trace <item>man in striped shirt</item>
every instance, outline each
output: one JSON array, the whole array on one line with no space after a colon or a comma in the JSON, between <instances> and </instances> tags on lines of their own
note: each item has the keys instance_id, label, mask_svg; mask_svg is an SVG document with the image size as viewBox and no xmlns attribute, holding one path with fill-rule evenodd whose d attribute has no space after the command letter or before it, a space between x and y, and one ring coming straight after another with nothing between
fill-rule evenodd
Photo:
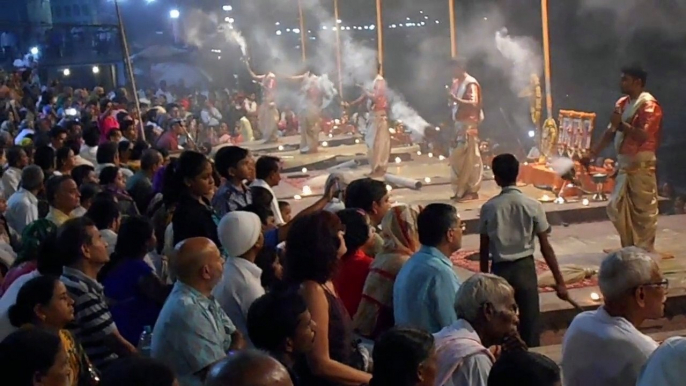
<instances>
[{"instance_id":1,"label":"man in striped shirt","mask_svg":"<svg viewBox=\"0 0 686 386\"><path fill-rule=\"evenodd\" d=\"M109 364L121 356L136 354L136 349L121 336L113 320L105 300L102 286L96 279L99 271L109 260L107 249L107 243L103 240L94 223L86 217L68 220L58 231L57 238L58 251L64 263L63 273L61 278L74 302L75 324L71 330L80 342L94 365L101 371Z\"/></svg>"}]
</instances>

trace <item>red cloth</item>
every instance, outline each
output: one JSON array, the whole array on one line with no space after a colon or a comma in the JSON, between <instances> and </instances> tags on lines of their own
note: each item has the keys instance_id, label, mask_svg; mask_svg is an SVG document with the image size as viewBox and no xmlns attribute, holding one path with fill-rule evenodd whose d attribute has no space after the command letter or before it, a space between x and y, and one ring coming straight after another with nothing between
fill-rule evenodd
<instances>
[{"instance_id":1,"label":"red cloth","mask_svg":"<svg viewBox=\"0 0 686 386\"><path fill-rule=\"evenodd\" d=\"M373 260L370 256L366 255L361 249L352 254L344 256L341 260L339 270L333 281L336 290L340 298L351 317L355 315L362 297L362 293L366 279L370 270L370 266Z\"/></svg>"},{"instance_id":2,"label":"red cloth","mask_svg":"<svg viewBox=\"0 0 686 386\"><path fill-rule=\"evenodd\" d=\"M471 83L466 86L465 91L461 99L463 99L474 103L474 105L468 104L462 104L459 108L456 115L455 120L459 122L479 123L481 119L481 108L482 100L480 87L478 83ZM455 79L451 88L453 95L457 95L457 92L461 85L459 80Z\"/></svg>"},{"instance_id":3,"label":"red cloth","mask_svg":"<svg viewBox=\"0 0 686 386\"><path fill-rule=\"evenodd\" d=\"M647 151L655 152L659 145L662 125L663 110L656 100L652 100L644 103L634 116L631 122L631 126L644 130L647 134L648 138L642 142L630 136L626 136L620 148L620 153L624 155L636 155L638 152ZM621 114L629 107L630 97L626 96L619 99L615 107L617 112Z\"/></svg>"},{"instance_id":4,"label":"red cloth","mask_svg":"<svg viewBox=\"0 0 686 386\"><path fill-rule=\"evenodd\" d=\"M98 127L100 131L100 144L104 143L109 141L108 136L109 132L114 129L119 129L119 124L115 117L111 115L106 116L102 116L98 121Z\"/></svg>"},{"instance_id":5,"label":"red cloth","mask_svg":"<svg viewBox=\"0 0 686 386\"><path fill-rule=\"evenodd\" d=\"M373 103L373 107L372 107L374 111L386 111L388 107L387 89L387 85L385 79L381 78L377 78L374 82L372 99Z\"/></svg>"},{"instance_id":6,"label":"red cloth","mask_svg":"<svg viewBox=\"0 0 686 386\"><path fill-rule=\"evenodd\" d=\"M166 131L157 141L157 147L162 148L168 151L175 151L179 150L179 145L177 135L170 131Z\"/></svg>"}]
</instances>

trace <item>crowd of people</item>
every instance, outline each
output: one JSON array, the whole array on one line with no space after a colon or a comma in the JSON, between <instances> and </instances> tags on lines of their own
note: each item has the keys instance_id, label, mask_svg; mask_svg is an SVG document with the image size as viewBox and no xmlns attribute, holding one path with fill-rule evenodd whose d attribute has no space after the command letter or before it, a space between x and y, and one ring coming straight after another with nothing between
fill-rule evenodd
<instances>
[{"instance_id":1,"label":"crowd of people","mask_svg":"<svg viewBox=\"0 0 686 386\"><path fill-rule=\"evenodd\" d=\"M117 92L111 100L98 88L92 93L53 85L38 95L27 81L23 88L5 90L1 158L6 165L0 185L6 201L0 201L0 371L9 385L123 385L238 386L242 385L497 386L505 385L560 386L562 375L557 363L527 348L538 345L538 294L529 274L536 236L557 279L556 292L563 299L568 296L546 234L551 230L541 209L514 188L519 162L508 153L493 159L493 172L504 193L482 209L482 272L465 279L457 276L449 257L461 248L463 227L456 206L437 203L422 208L393 203L384 183L367 177L349 182L335 175L328 179L324 193L312 206L294 214L287 202L278 201L273 189L280 182L280 159L270 156L255 158L246 148L226 145L209 157L194 138L185 122L206 121L222 124L211 99L200 106L180 104L163 109L154 107L174 97L163 87L147 115L144 141L125 92ZM605 257L598 278L605 305L577 316L566 333L561 366L565 385L675 385L681 382L672 363L685 347L679 337L660 346L638 330L643 320L661 317L668 283L646 251L627 247ZM199 115L185 116L199 106Z\"/></svg>"}]
</instances>

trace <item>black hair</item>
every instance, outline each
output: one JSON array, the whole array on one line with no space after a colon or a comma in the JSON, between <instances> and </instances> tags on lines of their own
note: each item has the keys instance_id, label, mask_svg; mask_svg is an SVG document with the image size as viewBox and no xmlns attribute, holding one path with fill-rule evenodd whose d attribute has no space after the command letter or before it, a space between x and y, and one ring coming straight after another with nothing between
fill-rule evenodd
<instances>
[{"instance_id":1,"label":"black hair","mask_svg":"<svg viewBox=\"0 0 686 386\"><path fill-rule=\"evenodd\" d=\"M365 214L361 213L359 209L345 209L335 213L337 215L345 227L346 231L344 238L347 250L347 254L351 254L355 252L365 244L369 238L369 230L370 226L367 221Z\"/></svg>"},{"instance_id":2,"label":"black hair","mask_svg":"<svg viewBox=\"0 0 686 386\"><path fill-rule=\"evenodd\" d=\"M101 113L104 113L107 109L107 105L112 102L110 99L106 98L102 98L100 101L100 109Z\"/></svg>"},{"instance_id":3,"label":"black hair","mask_svg":"<svg viewBox=\"0 0 686 386\"><path fill-rule=\"evenodd\" d=\"M229 168L237 168L239 162L245 159L249 154L249 150L236 146L228 146L220 149L217 152L214 159L217 170L221 176L227 179L231 179L229 172Z\"/></svg>"},{"instance_id":4,"label":"black hair","mask_svg":"<svg viewBox=\"0 0 686 386\"><path fill-rule=\"evenodd\" d=\"M81 196L80 199L80 203L82 204L87 201L94 199L95 196L103 190L99 185L92 183L85 183L80 186L79 191Z\"/></svg>"},{"instance_id":5,"label":"black hair","mask_svg":"<svg viewBox=\"0 0 686 386\"><path fill-rule=\"evenodd\" d=\"M270 191L263 187L259 186L251 186L250 190L252 198L252 203L258 205L270 208L273 200L274 196Z\"/></svg>"},{"instance_id":6,"label":"black hair","mask_svg":"<svg viewBox=\"0 0 686 386\"><path fill-rule=\"evenodd\" d=\"M15 304L9 308L8 314L10 322L13 326L19 328L29 323L34 323L36 316L34 309L36 305L48 306L53 298L55 286L59 279L54 276L48 275L43 275L34 278L25 283L20 289L17 296Z\"/></svg>"},{"instance_id":7,"label":"black hair","mask_svg":"<svg viewBox=\"0 0 686 386\"><path fill-rule=\"evenodd\" d=\"M3 375L3 383L15 386L32 386L38 375L45 376L54 365L58 353L64 349L58 334L43 329L33 328L19 330L6 337L0 344L0 371Z\"/></svg>"},{"instance_id":8,"label":"black hair","mask_svg":"<svg viewBox=\"0 0 686 386\"><path fill-rule=\"evenodd\" d=\"M504 352L493 366L489 374L488 382L488 386L553 386L560 381L560 370L557 364L546 356L535 352L528 351Z\"/></svg>"},{"instance_id":9,"label":"black hair","mask_svg":"<svg viewBox=\"0 0 686 386\"><path fill-rule=\"evenodd\" d=\"M87 146L92 147L98 146L99 141L100 137L100 132L96 124L92 124L85 129L83 133L83 137L84 141Z\"/></svg>"},{"instance_id":10,"label":"black hair","mask_svg":"<svg viewBox=\"0 0 686 386\"><path fill-rule=\"evenodd\" d=\"M118 233L116 245L110 261L101 270L99 276L101 282L112 269L122 262L128 259L134 260L141 259L146 255L148 243L152 236L154 231L153 226L150 220L143 216L137 215L127 217L123 220Z\"/></svg>"},{"instance_id":11,"label":"black hair","mask_svg":"<svg viewBox=\"0 0 686 386\"><path fill-rule=\"evenodd\" d=\"M444 239L448 231L452 228L456 226L457 212L456 208L452 205L440 203L434 203L426 206L419 214L417 218L418 234L420 243L423 245L434 247L439 245Z\"/></svg>"},{"instance_id":12,"label":"black hair","mask_svg":"<svg viewBox=\"0 0 686 386\"><path fill-rule=\"evenodd\" d=\"M492 170L495 178L500 186L508 186L516 184L519 171L519 161L511 154L506 153L496 156L492 161Z\"/></svg>"},{"instance_id":13,"label":"black hair","mask_svg":"<svg viewBox=\"0 0 686 386\"><path fill-rule=\"evenodd\" d=\"M41 146L36 149L34 156L34 164L40 166L44 171L55 168L55 151L52 147L48 146Z\"/></svg>"},{"instance_id":14,"label":"black hair","mask_svg":"<svg viewBox=\"0 0 686 386\"><path fill-rule=\"evenodd\" d=\"M110 142L106 142L99 145L96 154L96 160L98 164L115 163L115 160L118 154L118 144Z\"/></svg>"},{"instance_id":15,"label":"black hair","mask_svg":"<svg viewBox=\"0 0 686 386\"><path fill-rule=\"evenodd\" d=\"M144 150L140 159L140 169L146 171L150 170L162 160L162 157L159 152L153 149Z\"/></svg>"},{"instance_id":16,"label":"black hair","mask_svg":"<svg viewBox=\"0 0 686 386\"><path fill-rule=\"evenodd\" d=\"M80 148L81 146L78 139L74 138L70 138L65 141L64 146L70 148L73 152L75 156L80 154Z\"/></svg>"},{"instance_id":17,"label":"black hair","mask_svg":"<svg viewBox=\"0 0 686 386\"><path fill-rule=\"evenodd\" d=\"M46 198L49 204L52 205L54 204L55 197L63 182L74 179L68 175L63 175L61 176L54 176L47 181L46 188Z\"/></svg>"},{"instance_id":18,"label":"black hair","mask_svg":"<svg viewBox=\"0 0 686 386\"><path fill-rule=\"evenodd\" d=\"M332 278L338 266L338 250L340 246L340 240L338 235L344 228L340 220L335 214L325 211L320 211L299 216L292 223L288 233L286 243L287 247L284 259L284 276L289 283L298 284L308 280L323 284Z\"/></svg>"},{"instance_id":19,"label":"black hair","mask_svg":"<svg viewBox=\"0 0 686 386\"><path fill-rule=\"evenodd\" d=\"M19 146L12 146L7 150L7 154L6 154L8 165L13 167L17 167L17 165L21 158L22 152L26 154L26 153L23 147Z\"/></svg>"},{"instance_id":20,"label":"black hair","mask_svg":"<svg viewBox=\"0 0 686 386\"><path fill-rule=\"evenodd\" d=\"M280 210L283 211L283 209L290 206L290 203L286 201L278 201L278 205Z\"/></svg>"},{"instance_id":21,"label":"black hair","mask_svg":"<svg viewBox=\"0 0 686 386\"><path fill-rule=\"evenodd\" d=\"M172 386L175 380L175 374L168 366L157 360L150 358L136 356L121 359L114 362L103 372L99 386L116 386L125 385L148 386Z\"/></svg>"},{"instance_id":22,"label":"black hair","mask_svg":"<svg viewBox=\"0 0 686 386\"><path fill-rule=\"evenodd\" d=\"M193 179L201 174L209 160L206 156L198 152L190 151L184 151L178 159L172 161L166 168L164 173L162 194L166 203L172 204L177 202L183 193L187 192L188 188L185 183L185 179Z\"/></svg>"},{"instance_id":23,"label":"black hair","mask_svg":"<svg viewBox=\"0 0 686 386\"><path fill-rule=\"evenodd\" d=\"M125 152L127 152L131 150L132 148L131 142L127 140L123 140L118 142L118 151L120 155Z\"/></svg>"},{"instance_id":24,"label":"black hair","mask_svg":"<svg viewBox=\"0 0 686 386\"><path fill-rule=\"evenodd\" d=\"M82 258L82 246L92 243L92 239L86 230L90 227L95 227L95 223L89 217L85 216L79 218L71 219L65 222L58 230L55 241L55 245L57 249L57 253L64 266L72 266Z\"/></svg>"},{"instance_id":25,"label":"black hair","mask_svg":"<svg viewBox=\"0 0 686 386\"><path fill-rule=\"evenodd\" d=\"M101 170L99 178L101 185L106 186L115 182L116 179L120 170L121 169L115 166L107 166Z\"/></svg>"},{"instance_id":26,"label":"black hair","mask_svg":"<svg viewBox=\"0 0 686 386\"><path fill-rule=\"evenodd\" d=\"M346 189L345 196L345 204L346 208L360 208L367 212L371 212L374 203L377 203L383 199L388 193L385 183L369 178L363 178L351 182Z\"/></svg>"},{"instance_id":27,"label":"black hair","mask_svg":"<svg viewBox=\"0 0 686 386\"><path fill-rule=\"evenodd\" d=\"M299 322L300 316L308 310L305 300L298 292L296 288L289 288L284 290L275 290L267 293L253 302L249 309L246 320L247 330L251 341L255 347L273 354L279 354L284 348L285 343L287 338L294 338Z\"/></svg>"},{"instance_id":28,"label":"black hair","mask_svg":"<svg viewBox=\"0 0 686 386\"><path fill-rule=\"evenodd\" d=\"M113 199L95 198L85 215L93 221L95 226L100 230L109 228L115 220L121 217L121 215L118 204Z\"/></svg>"},{"instance_id":29,"label":"black hair","mask_svg":"<svg viewBox=\"0 0 686 386\"><path fill-rule=\"evenodd\" d=\"M131 150L130 160L141 160L141 164L142 162L142 158L146 151L150 149L150 146L146 141L142 140L137 140L133 147L132 152ZM143 168L142 165L141 168Z\"/></svg>"},{"instance_id":30,"label":"black hair","mask_svg":"<svg viewBox=\"0 0 686 386\"><path fill-rule=\"evenodd\" d=\"M260 219L262 225L267 225L267 221L270 216L274 216L273 211L268 207L261 205L253 203L239 209L242 211L249 212L256 214Z\"/></svg>"},{"instance_id":31,"label":"black hair","mask_svg":"<svg viewBox=\"0 0 686 386\"><path fill-rule=\"evenodd\" d=\"M57 125L51 128L49 132L49 137L51 138L55 138L61 135L62 134L68 135L68 133L67 129L61 126Z\"/></svg>"},{"instance_id":32,"label":"black hair","mask_svg":"<svg viewBox=\"0 0 686 386\"><path fill-rule=\"evenodd\" d=\"M434 346L434 337L429 333L418 329L402 328L394 328L382 334L376 342L372 356L374 365L373 376L369 386L407 386L416 385L419 381L417 377L419 366L430 357Z\"/></svg>"},{"instance_id":33,"label":"black hair","mask_svg":"<svg viewBox=\"0 0 686 386\"><path fill-rule=\"evenodd\" d=\"M281 278L277 277L274 265L279 258L278 252L275 248L264 246L258 253L255 259L255 263L262 271L260 278L262 287L267 290L274 289L277 285L281 284Z\"/></svg>"},{"instance_id":34,"label":"black hair","mask_svg":"<svg viewBox=\"0 0 686 386\"><path fill-rule=\"evenodd\" d=\"M111 128L107 133L107 138L111 140L115 135L115 134L119 133L121 136L121 130L118 128ZM118 143L117 144L118 146Z\"/></svg>"},{"instance_id":35,"label":"black hair","mask_svg":"<svg viewBox=\"0 0 686 386\"><path fill-rule=\"evenodd\" d=\"M646 85L648 73L638 64L633 64L622 67L621 72L625 75L629 76L633 78L641 81L643 87L647 86Z\"/></svg>"},{"instance_id":36,"label":"black hair","mask_svg":"<svg viewBox=\"0 0 686 386\"><path fill-rule=\"evenodd\" d=\"M74 151L68 146L63 146L55 152L56 164L56 169L58 170L62 168L66 162L66 161L69 157L69 153Z\"/></svg>"},{"instance_id":37,"label":"black hair","mask_svg":"<svg viewBox=\"0 0 686 386\"><path fill-rule=\"evenodd\" d=\"M244 349L246 350L235 351L213 366L208 373L204 386L221 386L230 385L234 386L241 385L252 385L254 380L256 367L260 368L266 363L273 364L276 360L263 351L252 349Z\"/></svg>"},{"instance_id":38,"label":"black hair","mask_svg":"<svg viewBox=\"0 0 686 386\"><path fill-rule=\"evenodd\" d=\"M78 186L82 185L85 178L87 177L90 172L94 172L95 170L93 166L87 165L78 165L80 166L77 166L71 171L71 175Z\"/></svg>"},{"instance_id":39,"label":"black hair","mask_svg":"<svg viewBox=\"0 0 686 386\"><path fill-rule=\"evenodd\" d=\"M273 173L279 172L280 168L280 159L276 157L270 156L261 156L256 162L256 178L259 179L265 180Z\"/></svg>"}]
</instances>

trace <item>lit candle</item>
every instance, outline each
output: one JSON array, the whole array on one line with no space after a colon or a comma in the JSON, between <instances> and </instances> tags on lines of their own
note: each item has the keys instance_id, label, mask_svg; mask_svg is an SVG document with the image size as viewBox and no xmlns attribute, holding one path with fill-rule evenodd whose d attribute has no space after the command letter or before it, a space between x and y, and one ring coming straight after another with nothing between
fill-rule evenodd
<instances>
[{"instance_id":1,"label":"lit candle","mask_svg":"<svg viewBox=\"0 0 686 386\"><path fill-rule=\"evenodd\" d=\"M417 151L417 155L422 155L422 152L421 151Z\"/></svg>"},{"instance_id":2,"label":"lit candle","mask_svg":"<svg viewBox=\"0 0 686 386\"><path fill-rule=\"evenodd\" d=\"M395 163L399 164L400 162L401 164L401 158L399 157L395 157Z\"/></svg>"},{"instance_id":3,"label":"lit candle","mask_svg":"<svg viewBox=\"0 0 686 386\"><path fill-rule=\"evenodd\" d=\"M389 192L393 189L391 185L386 185L387 192L388 190Z\"/></svg>"},{"instance_id":4,"label":"lit candle","mask_svg":"<svg viewBox=\"0 0 686 386\"><path fill-rule=\"evenodd\" d=\"M310 187L306 185L302 188L303 195L311 195L312 193L312 191Z\"/></svg>"},{"instance_id":5,"label":"lit candle","mask_svg":"<svg viewBox=\"0 0 686 386\"><path fill-rule=\"evenodd\" d=\"M433 153L428 153L428 157L431 158L433 157Z\"/></svg>"},{"instance_id":6,"label":"lit candle","mask_svg":"<svg viewBox=\"0 0 686 386\"><path fill-rule=\"evenodd\" d=\"M302 173L307 173L308 169L305 167L302 168Z\"/></svg>"},{"instance_id":7,"label":"lit candle","mask_svg":"<svg viewBox=\"0 0 686 386\"><path fill-rule=\"evenodd\" d=\"M439 160L443 161L445 158L443 155L439 155Z\"/></svg>"},{"instance_id":8,"label":"lit candle","mask_svg":"<svg viewBox=\"0 0 686 386\"><path fill-rule=\"evenodd\" d=\"M355 143L358 144L360 143L360 140L359 139L355 139Z\"/></svg>"},{"instance_id":9,"label":"lit candle","mask_svg":"<svg viewBox=\"0 0 686 386\"><path fill-rule=\"evenodd\" d=\"M322 141L322 146L325 147L329 146L328 145L328 142L324 141L323 143Z\"/></svg>"},{"instance_id":10,"label":"lit candle","mask_svg":"<svg viewBox=\"0 0 686 386\"><path fill-rule=\"evenodd\" d=\"M600 299L600 295L598 293L594 292L593 291L590 295L590 298L595 301L601 300Z\"/></svg>"},{"instance_id":11,"label":"lit candle","mask_svg":"<svg viewBox=\"0 0 686 386\"><path fill-rule=\"evenodd\" d=\"M299 200L303 198L299 195L294 195L294 197L292 197L296 200Z\"/></svg>"},{"instance_id":12,"label":"lit candle","mask_svg":"<svg viewBox=\"0 0 686 386\"><path fill-rule=\"evenodd\" d=\"M589 205L589 200L585 198L582 201L582 205L587 206Z\"/></svg>"},{"instance_id":13,"label":"lit candle","mask_svg":"<svg viewBox=\"0 0 686 386\"><path fill-rule=\"evenodd\" d=\"M283 145L279 145L278 148L279 151L283 151L284 150L284 146Z\"/></svg>"},{"instance_id":14,"label":"lit candle","mask_svg":"<svg viewBox=\"0 0 686 386\"><path fill-rule=\"evenodd\" d=\"M424 180L424 182L428 184L429 183L431 183L431 178L429 177L425 177Z\"/></svg>"}]
</instances>

